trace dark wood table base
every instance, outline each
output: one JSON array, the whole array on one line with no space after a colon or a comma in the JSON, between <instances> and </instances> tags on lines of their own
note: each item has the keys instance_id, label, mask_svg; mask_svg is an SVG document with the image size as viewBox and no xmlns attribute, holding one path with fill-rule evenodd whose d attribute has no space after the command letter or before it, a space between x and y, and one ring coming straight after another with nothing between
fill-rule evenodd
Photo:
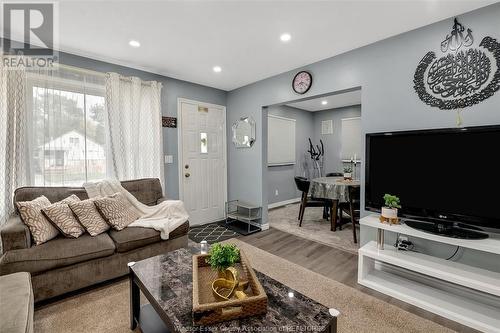
<instances>
[{"instance_id":1,"label":"dark wood table base","mask_svg":"<svg viewBox=\"0 0 500 333\"><path fill-rule=\"evenodd\" d=\"M331 229L331 231L335 232L337 227L337 221L338 215L337 217L338 206L339 200L332 200L332 205L330 213Z\"/></svg>"}]
</instances>

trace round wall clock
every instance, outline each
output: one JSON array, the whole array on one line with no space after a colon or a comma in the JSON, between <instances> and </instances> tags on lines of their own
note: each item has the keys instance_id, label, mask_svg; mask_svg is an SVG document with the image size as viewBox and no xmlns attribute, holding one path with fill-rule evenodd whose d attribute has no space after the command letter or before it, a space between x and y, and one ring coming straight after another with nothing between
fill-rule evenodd
<instances>
[{"instance_id":1,"label":"round wall clock","mask_svg":"<svg viewBox=\"0 0 500 333\"><path fill-rule=\"evenodd\" d=\"M295 92L299 94L303 94L307 92L310 88L312 84L312 76L309 72L305 71L301 71L297 73L293 79L292 83L292 87Z\"/></svg>"}]
</instances>

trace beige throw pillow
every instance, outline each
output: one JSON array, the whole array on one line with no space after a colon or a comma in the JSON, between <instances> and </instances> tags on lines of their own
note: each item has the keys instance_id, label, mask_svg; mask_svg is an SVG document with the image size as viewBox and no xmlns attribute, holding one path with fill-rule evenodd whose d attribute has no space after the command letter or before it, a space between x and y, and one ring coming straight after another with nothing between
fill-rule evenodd
<instances>
[{"instance_id":1,"label":"beige throw pillow","mask_svg":"<svg viewBox=\"0 0 500 333\"><path fill-rule=\"evenodd\" d=\"M69 203L75 202L79 202L80 200L75 194L65 199L42 209L42 211L45 215L64 236L68 237L77 238L83 234L85 230L80 224L75 217L72 211L69 206Z\"/></svg>"},{"instance_id":2,"label":"beige throw pillow","mask_svg":"<svg viewBox=\"0 0 500 333\"><path fill-rule=\"evenodd\" d=\"M72 202L76 202L80 201L80 198L74 194L73 194L68 197L58 202L55 203L58 204L68 204Z\"/></svg>"},{"instance_id":3,"label":"beige throw pillow","mask_svg":"<svg viewBox=\"0 0 500 333\"><path fill-rule=\"evenodd\" d=\"M94 202L99 211L106 221L116 230L121 230L136 220L140 217L137 212L130 208L126 205L127 199L120 193L116 193L110 196L101 198L96 198Z\"/></svg>"},{"instance_id":4,"label":"beige throw pillow","mask_svg":"<svg viewBox=\"0 0 500 333\"><path fill-rule=\"evenodd\" d=\"M42 213L42 209L51 205L50 201L44 196L41 196L31 201L17 202L16 205L22 220L28 227L36 245L39 245L56 237L59 233L57 230Z\"/></svg>"},{"instance_id":5,"label":"beige throw pillow","mask_svg":"<svg viewBox=\"0 0 500 333\"><path fill-rule=\"evenodd\" d=\"M110 227L102 217L98 211L92 199L82 200L83 201L69 203L70 208L76 216L79 222L87 231L91 236L96 236L108 230Z\"/></svg>"}]
</instances>

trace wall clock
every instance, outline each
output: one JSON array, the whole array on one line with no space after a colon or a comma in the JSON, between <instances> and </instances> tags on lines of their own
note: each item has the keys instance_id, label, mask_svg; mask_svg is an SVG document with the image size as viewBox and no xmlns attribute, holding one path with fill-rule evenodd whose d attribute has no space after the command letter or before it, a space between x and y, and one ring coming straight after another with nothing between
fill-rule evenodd
<instances>
[{"instance_id":1,"label":"wall clock","mask_svg":"<svg viewBox=\"0 0 500 333\"><path fill-rule=\"evenodd\" d=\"M295 92L299 94L303 94L307 92L310 88L312 84L312 76L309 72L305 71L299 71L294 77L292 83L292 87Z\"/></svg>"}]
</instances>

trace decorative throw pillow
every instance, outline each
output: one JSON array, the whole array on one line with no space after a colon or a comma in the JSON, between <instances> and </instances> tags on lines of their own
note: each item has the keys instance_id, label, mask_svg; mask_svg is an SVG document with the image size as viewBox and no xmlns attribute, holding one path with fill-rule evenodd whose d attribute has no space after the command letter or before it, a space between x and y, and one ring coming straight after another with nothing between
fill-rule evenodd
<instances>
[{"instance_id":1,"label":"decorative throw pillow","mask_svg":"<svg viewBox=\"0 0 500 333\"><path fill-rule=\"evenodd\" d=\"M44 214L64 236L68 237L77 238L82 235L85 231L84 229L77 220L69 206L69 203L78 202L81 200L75 195L69 197L49 206L42 209L42 211Z\"/></svg>"},{"instance_id":2,"label":"decorative throw pillow","mask_svg":"<svg viewBox=\"0 0 500 333\"><path fill-rule=\"evenodd\" d=\"M59 203L64 204L68 204L72 202L76 202L80 201L80 198L74 194L73 194L58 202L56 202L56 204Z\"/></svg>"},{"instance_id":3,"label":"decorative throw pillow","mask_svg":"<svg viewBox=\"0 0 500 333\"><path fill-rule=\"evenodd\" d=\"M116 193L110 196L101 198L96 198L94 202L99 211L106 221L116 230L121 230L136 220L140 217L137 212L126 205L127 199L120 193Z\"/></svg>"},{"instance_id":4,"label":"decorative throw pillow","mask_svg":"<svg viewBox=\"0 0 500 333\"><path fill-rule=\"evenodd\" d=\"M91 236L96 236L108 230L110 227L102 217L98 211L92 199L88 199L80 201L69 203L70 208L76 216L79 222L87 231Z\"/></svg>"},{"instance_id":5,"label":"decorative throw pillow","mask_svg":"<svg viewBox=\"0 0 500 333\"><path fill-rule=\"evenodd\" d=\"M16 204L22 220L28 226L36 246L55 238L59 234L58 230L54 227L42 213L42 209L51 205L50 201L44 196L41 196L31 201L17 202Z\"/></svg>"}]
</instances>

